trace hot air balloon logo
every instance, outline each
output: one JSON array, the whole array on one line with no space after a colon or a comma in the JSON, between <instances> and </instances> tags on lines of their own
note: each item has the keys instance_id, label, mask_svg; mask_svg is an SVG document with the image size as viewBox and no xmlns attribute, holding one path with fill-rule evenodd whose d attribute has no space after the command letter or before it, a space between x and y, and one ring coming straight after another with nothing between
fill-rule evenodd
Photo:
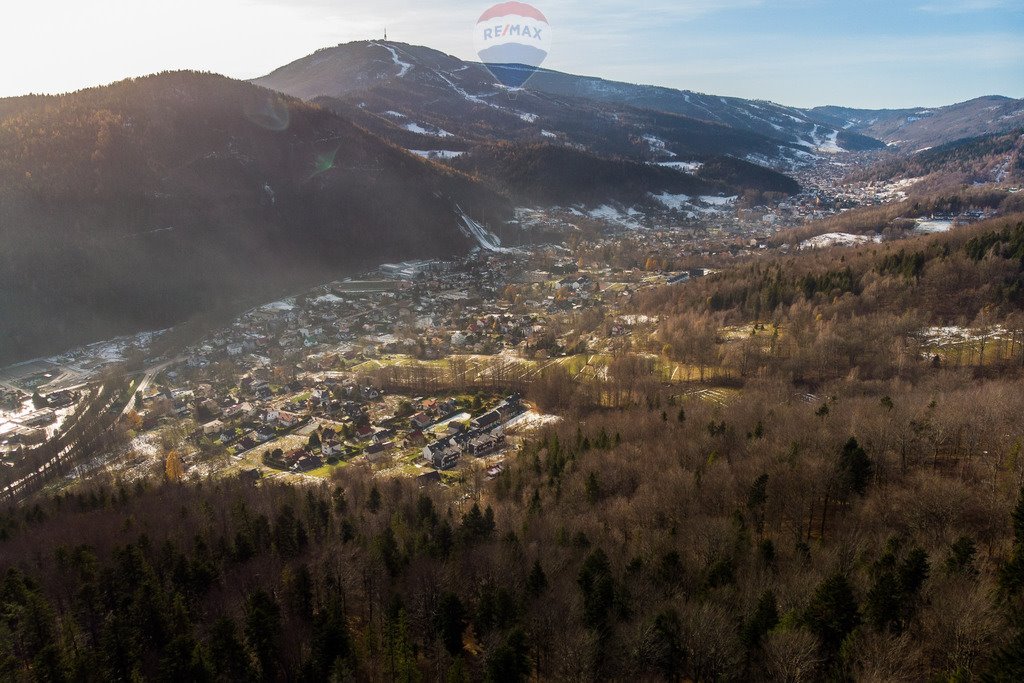
<instances>
[{"instance_id":1,"label":"hot air balloon logo","mask_svg":"<svg viewBox=\"0 0 1024 683\"><path fill-rule=\"evenodd\" d=\"M534 75L549 54L551 43L551 29L544 14L531 5L519 2L506 2L495 5L483 13L476 24L474 42L479 58L499 82L511 89L520 89Z\"/></svg>"}]
</instances>

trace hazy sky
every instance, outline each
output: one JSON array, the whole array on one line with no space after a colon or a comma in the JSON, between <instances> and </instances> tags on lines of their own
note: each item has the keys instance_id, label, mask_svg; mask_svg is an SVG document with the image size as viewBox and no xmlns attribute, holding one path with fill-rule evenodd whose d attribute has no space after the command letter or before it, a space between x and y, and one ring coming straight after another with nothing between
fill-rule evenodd
<instances>
[{"instance_id":1,"label":"hazy sky","mask_svg":"<svg viewBox=\"0 0 1024 683\"><path fill-rule=\"evenodd\" d=\"M539 0L533 4L548 16L555 42L545 67L635 82L658 84L716 94L768 99L796 106L839 104L864 107L941 105L990 93L1024 98L1024 0ZM438 48L463 58L474 59L472 29L481 12L494 3L457 0L5 0L0 8L0 96L39 92L61 92L163 70L187 68L213 71L240 78L257 77L323 46L380 36L386 24L391 39Z\"/></svg>"}]
</instances>

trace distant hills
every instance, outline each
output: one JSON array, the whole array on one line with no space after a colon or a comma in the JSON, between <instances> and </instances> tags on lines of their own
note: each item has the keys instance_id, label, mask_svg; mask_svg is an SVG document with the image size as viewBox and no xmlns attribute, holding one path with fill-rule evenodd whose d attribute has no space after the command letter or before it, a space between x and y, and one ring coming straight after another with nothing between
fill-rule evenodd
<instances>
[{"instance_id":1,"label":"distant hills","mask_svg":"<svg viewBox=\"0 0 1024 683\"><path fill-rule=\"evenodd\" d=\"M989 96L938 108L864 110L832 106L809 109L809 114L826 123L881 140L903 152L911 153L965 138L1008 131L1024 126L1024 101L998 96Z\"/></svg>"},{"instance_id":2,"label":"distant hills","mask_svg":"<svg viewBox=\"0 0 1024 683\"><path fill-rule=\"evenodd\" d=\"M435 145L434 149L465 150L467 145L493 140L544 142L558 141L603 156L621 156L640 161L705 161L708 157L725 155L785 170L843 150L884 148L879 141L816 121L803 111L770 103L710 96L664 88L626 84L544 70L531 77L525 90L509 92L480 63L466 62L432 49L393 42L363 41L321 50L253 81L258 84L346 112L363 111L363 125L402 144ZM422 140L409 140L405 133L425 129ZM437 130L452 133L439 138Z\"/></svg>"},{"instance_id":3,"label":"distant hills","mask_svg":"<svg viewBox=\"0 0 1024 683\"><path fill-rule=\"evenodd\" d=\"M499 223L512 216L508 202L476 179L408 154L328 110L242 82L212 75L178 72L138 79L58 97L27 97L0 101L0 289L0 361L36 355L109 335L166 326L239 298L279 293L294 285L390 260L448 255L474 246L460 231L457 204L481 221Z\"/></svg>"},{"instance_id":4,"label":"distant hills","mask_svg":"<svg viewBox=\"0 0 1024 683\"><path fill-rule=\"evenodd\" d=\"M936 109L865 110L837 107L801 109L771 103L539 70L523 90L509 91L480 63L468 62L429 48L394 42L360 41L323 49L253 81L257 84L315 102L350 119L396 145L471 172L512 193L516 202L549 203L628 202L656 192L693 192L701 185L733 194L755 191L796 192L797 186L786 174L809 164L851 152L888 151L887 166L894 169L912 153L974 136L1007 132L1024 121L1024 101L992 96ZM494 146L506 143L522 147L518 152ZM641 169L634 164L659 165L658 169Z\"/></svg>"},{"instance_id":5,"label":"distant hills","mask_svg":"<svg viewBox=\"0 0 1024 683\"><path fill-rule=\"evenodd\" d=\"M790 172L853 151L890 149L902 153L1020 126L1022 102L992 97L934 110L871 111L826 107L806 111L775 104L542 71L520 92L499 86L485 67L427 48L392 42L363 41L320 50L250 83L194 72L165 73L65 95L0 98L0 358L0 362L33 356L116 334L163 327L242 299L256 299L387 261L461 253L477 245L461 228L463 211L497 232L513 217L513 206L601 207L609 203L623 205L752 194L756 201L800 191ZM1013 141L993 140L993 155ZM926 156L906 164L939 164ZM944 149L934 154L968 154Z\"/></svg>"},{"instance_id":6,"label":"distant hills","mask_svg":"<svg viewBox=\"0 0 1024 683\"><path fill-rule=\"evenodd\" d=\"M991 134L957 140L924 150L911 155L885 160L861 173L859 177L872 180L890 180L900 178L921 178L931 176L948 183L976 185L987 183L1024 183L1024 127L1008 132Z\"/></svg>"}]
</instances>

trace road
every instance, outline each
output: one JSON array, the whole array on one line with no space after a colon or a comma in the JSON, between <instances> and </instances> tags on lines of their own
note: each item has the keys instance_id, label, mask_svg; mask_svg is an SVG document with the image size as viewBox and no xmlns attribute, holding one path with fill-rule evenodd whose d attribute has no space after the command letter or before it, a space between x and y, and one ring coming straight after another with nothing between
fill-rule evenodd
<instances>
[{"instance_id":1,"label":"road","mask_svg":"<svg viewBox=\"0 0 1024 683\"><path fill-rule=\"evenodd\" d=\"M56 470L57 465L78 447L78 443L69 443L51 459L21 479L12 483L0 490L0 497L16 497L20 495L21 491L29 482L38 477L45 477L49 470ZM142 373L141 379L132 380L129 387L133 397L135 393L146 391L152 384L157 376L170 366L182 360L182 358L175 358L149 368ZM126 404L117 414L118 419L130 413L135 407L134 400L129 399ZM102 393L103 389L102 385L98 388L98 393ZM113 403L116 399L112 398L110 407L114 407ZM117 423L117 419L112 421L111 426Z\"/></svg>"},{"instance_id":2,"label":"road","mask_svg":"<svg viewBox=\"0 0 1024 683\"><path fill-rule=\"evenodd\" d=\"M144 393L152 384L156 377L164 371L168 367L184 360L184 356L169 360L145 370L142 378L135 387L133 393L138 394ZM120 414L125 416L136 408L134 400L130 400Z\"/></svg>"}]
</instances>

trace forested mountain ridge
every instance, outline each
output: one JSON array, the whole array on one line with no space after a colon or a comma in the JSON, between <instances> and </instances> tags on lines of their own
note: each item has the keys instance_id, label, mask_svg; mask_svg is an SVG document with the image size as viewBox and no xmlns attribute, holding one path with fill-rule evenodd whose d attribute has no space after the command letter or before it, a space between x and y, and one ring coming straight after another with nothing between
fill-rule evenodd
<instances>
[{"instance_id":1,"label":"forested mountain ridge","mask_svg":"<svg viewBox=\"0 0 1024 683\"><path fill-rule=\"evenodd\" d=\"M804 306L814 308L821 316L856 326L853 318L895 311L915 315L919 326L968 324L981 314L997 320L1024 310L1024 213L1015 213L945 233L913 237L909 239L860 245L855 248L802 251L792 255L757 260L719 273L679 291L659 290L646 305L653 310L687 311L693 310L725 314L732 323L783 317Z\"/></svg>"},{"instance_id":2,"label":"forested mountain ridge","mask_svg":"<svg viewBox=\"0 0 1024 683\"><path fill-rule=\"evenodd\" d=\"M630 207L636 203L651 203L651 194L737 195L747 191L773 193L780 196L796 193L800 186L789 177L766 168L728 157L717 157L705 163L694 173L683 173L668 167L632 161L628 159L600 157L577 149L549 144L531 145L500 143L495 145L478 146L451 162L451 166L486 179L517 201L542 205L602 205L614 200Z\"/></svg>"},{"instance_id":3,"label":"forested mountain ridge","mask_svg":"<svg viewBox=\"0 0 1024 683\"><path fill-rule=\"evenodd\" d=\"M417 145L429 140L442 145L503 141L551 141L555 137L565 144L579 145L593 154L629 157L638 160L692 159L687 155L730 155L784 168L803 163L819 155L883 147L878 141L832 128L796 110L765 102L757 103L650 86L639 86L540 70L528 82L527 88L510 93L480 63L466 62L429 48L394 42L369 41L345 44L315 52L252 82L344 110L355 107L377 118L375 131L389 135L428 126ZM432 135L429 127L451 133L453 137Z\"/></svg>"},{"instance_id":4,"label":"forested mountain ridge","mask_svg":"<svg viewBox=\"0 0 1024 683\"><path fill-rule=\"evenodd\" d=\"M885 160L853 176L858 179L887 180L903 178L919 178L938 174L941 178L931 178L928 182L959 183L967 185L994 184L1020 184L1024 179L1024 127L1004 133L999 133L957 140L922 151L906 157Z\"/></svg>"},{"instance_id":5,"label":"forested mountain ridge","mask_svg":"<svg viewBox=\"0 0 1024 683\"><path fill-rule=\"evenodd\" d=\"M417 255L441 256L471 247L458 228L457 204L486 220L503 220L509 211L506 201L465 175L416 158L325 109L220 76L177 71L55 97L26 97L0 101L0 235L5 245L0 262L0 286L6 294L0 305L0 355L9 360L119 333L164 327L254 290L269 296L300 283L309 284L352 268Z\"/></svg>"},{"instance_id":6,"label":"forested mountain ridge","mask_svg":"<svg viewBox=\"0 0 1024 683\"><path fill-rule=\"evenodd\" d=\"M824 123L874 137L903 152L910 153L965 138L1009 131L1024 124L1024 101L998 96L988 96L937 108L920 107L907 109L866 110L833 106L817 107L806 111L809 115Z\"/></svg>"}]
</instances>

